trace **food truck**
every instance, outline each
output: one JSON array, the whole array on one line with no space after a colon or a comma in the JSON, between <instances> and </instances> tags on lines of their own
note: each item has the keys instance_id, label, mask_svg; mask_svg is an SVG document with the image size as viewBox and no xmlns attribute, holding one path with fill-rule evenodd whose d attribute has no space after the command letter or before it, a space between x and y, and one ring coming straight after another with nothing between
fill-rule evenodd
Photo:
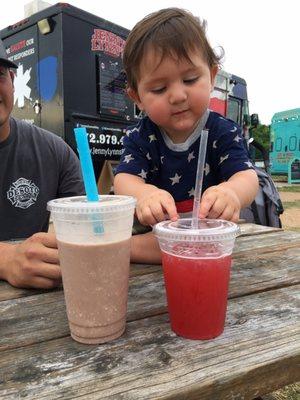
<instances>
[{"instance_id":1,"label":"food truck","mask_svg":"<svg viewBox=\"0 0 300 400\"><path fill-rule=\"evenodd\" d=\"M271 142L270 155L271 172L275 174L283 174L287 175L294 159L300 161L300 108L296 109L287 110L275 113L271 120L270 135ZM292 166L296 166L295 162Z\"/></svg>"}]
</instances>

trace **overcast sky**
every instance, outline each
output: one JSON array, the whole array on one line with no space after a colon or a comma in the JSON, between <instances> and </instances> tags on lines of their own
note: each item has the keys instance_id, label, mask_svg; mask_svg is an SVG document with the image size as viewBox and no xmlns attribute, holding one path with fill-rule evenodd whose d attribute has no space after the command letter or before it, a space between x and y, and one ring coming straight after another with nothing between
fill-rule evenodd
<instances>
[{"instance_id":1,"label":"overcast sky","mask_svg":"<svg viewBox=\"0 0 300 400\"><path fill-rule=\"evenodd\" d=\"M300 36L300 2L296 0L275 0L271 2L262 0L243 1L239 0L208 0L204 2L199 0L172 1L166 0L142 0L138 1L130 0L101 1L89 0L70 0L68 3L85 10L124 27L130 29L142 18L149 13L162 8L174 6L183 7L203 19L207 20L208 27L207 31L209 39L213 47L222 46L226 52L223 67L226 71L242 77L246 80L248 87L248 94L250 105L250 113L258 113L262 123L270 124L273 113L294 108L300 108L300 48L299 44ZM9 0L1 10L0 30L24 18L24 5L30 2L27 0ZM47 0L52 5L56 1Z\"/></svg>"}]
</instances>

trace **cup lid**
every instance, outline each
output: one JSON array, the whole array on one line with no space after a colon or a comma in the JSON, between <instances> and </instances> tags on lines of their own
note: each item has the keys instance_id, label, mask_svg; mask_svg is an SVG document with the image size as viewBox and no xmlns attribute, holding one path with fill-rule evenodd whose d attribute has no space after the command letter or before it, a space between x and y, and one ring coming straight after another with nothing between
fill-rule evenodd
<instances>
[{"instance_id":1,"label":"cup lid","mask_svg":"<svg viewBox=\"0 0 300 400\"><path fill-rule=\"evenodd\" d=\"M218 219L198 219L198 228L192 228L192 218L184 218L173 222L169 220L158 223L154 227L154 232L158 239L177 240L187 242L213 242L234 239L237 237L240 232L238 225L229 221Z\"/></svg>"},{"instance_id":2,"label":"cup lid","mask_svg":"<svg viewBox=\"0 0 300 400\"><path fill-rule=\"evenodd\" d=\"M86 196L78 196L62 198L52 200L47 203L47 210L54 213L73 214L107 213L117 211L123 211L130 210L135 207L136 202L135 198L130 196L116 195L99 195L99 201L91 202L87 200Z\"/></svg>"}]
</instances>

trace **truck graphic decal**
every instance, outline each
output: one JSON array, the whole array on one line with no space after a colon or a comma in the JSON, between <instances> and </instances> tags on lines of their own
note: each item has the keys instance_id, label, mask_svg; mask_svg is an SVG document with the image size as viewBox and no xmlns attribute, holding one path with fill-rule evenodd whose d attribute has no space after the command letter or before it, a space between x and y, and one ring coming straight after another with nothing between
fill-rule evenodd
<instances>
[{"instance_id":1,"label":"truck graphic decal","mask_svg":"<svg viewBox=\"0 0 300 400\"><path fill-rule=\"evenodd\" d=\"M119 57L122 55L125 45L125 40L119 36L109 31L102 29L94 29L94 32L92 36L91 43L91 51L99 51L104 52L112 56Z\"/></svg>"},{"instance_id":2,"label":"truck graphic decal","mask_svg":"<svg viewBox=\"0 0 300 400\"><path fill-rule=\"evenodd\" d=\"M57 58L53 56L49 56L40 61L37 66L37 78L40 83L40 93L41 99L49 103L53 98L56 92L58 79L57 80L58 63Z\"/></svg>"},{"instance_id":3,"label":"truck graphic decal","mask_svg":"<svg viewBox=\"0 0 300 400\"><path fill-rule=\"evenodd\" d=\"M23 65L19 63L19 66L17 70L14 82L15 93L14 94L14 104L16 104L20 108L24 107L25 102L25 98L31 101L31 89L28 85L29 80L30 82L31 76L31 72L32 68L31 67L24 72Z\"/></svg>"}]
</instances>

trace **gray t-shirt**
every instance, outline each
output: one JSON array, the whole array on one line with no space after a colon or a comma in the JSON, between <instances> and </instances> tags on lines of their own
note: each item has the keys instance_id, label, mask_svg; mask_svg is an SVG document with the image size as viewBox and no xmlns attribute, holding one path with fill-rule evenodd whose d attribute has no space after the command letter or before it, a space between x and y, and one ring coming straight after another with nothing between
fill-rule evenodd
<instances>
[{"instance_id":1,"label":"gray t-shirt","mask_svg":"<svg viewBox=\"0 0 300 400\"><path fill-rule=\"evenodd\" d=\"M10 136L0 144L0 241L21 238L26 238L37 232L48 231L49 214L46 208L48 201L55 198L85 194L84 190L79 161L72 149L59 137L43 129L11 117L10 122Z\"/></svg>"}]
</instances>

